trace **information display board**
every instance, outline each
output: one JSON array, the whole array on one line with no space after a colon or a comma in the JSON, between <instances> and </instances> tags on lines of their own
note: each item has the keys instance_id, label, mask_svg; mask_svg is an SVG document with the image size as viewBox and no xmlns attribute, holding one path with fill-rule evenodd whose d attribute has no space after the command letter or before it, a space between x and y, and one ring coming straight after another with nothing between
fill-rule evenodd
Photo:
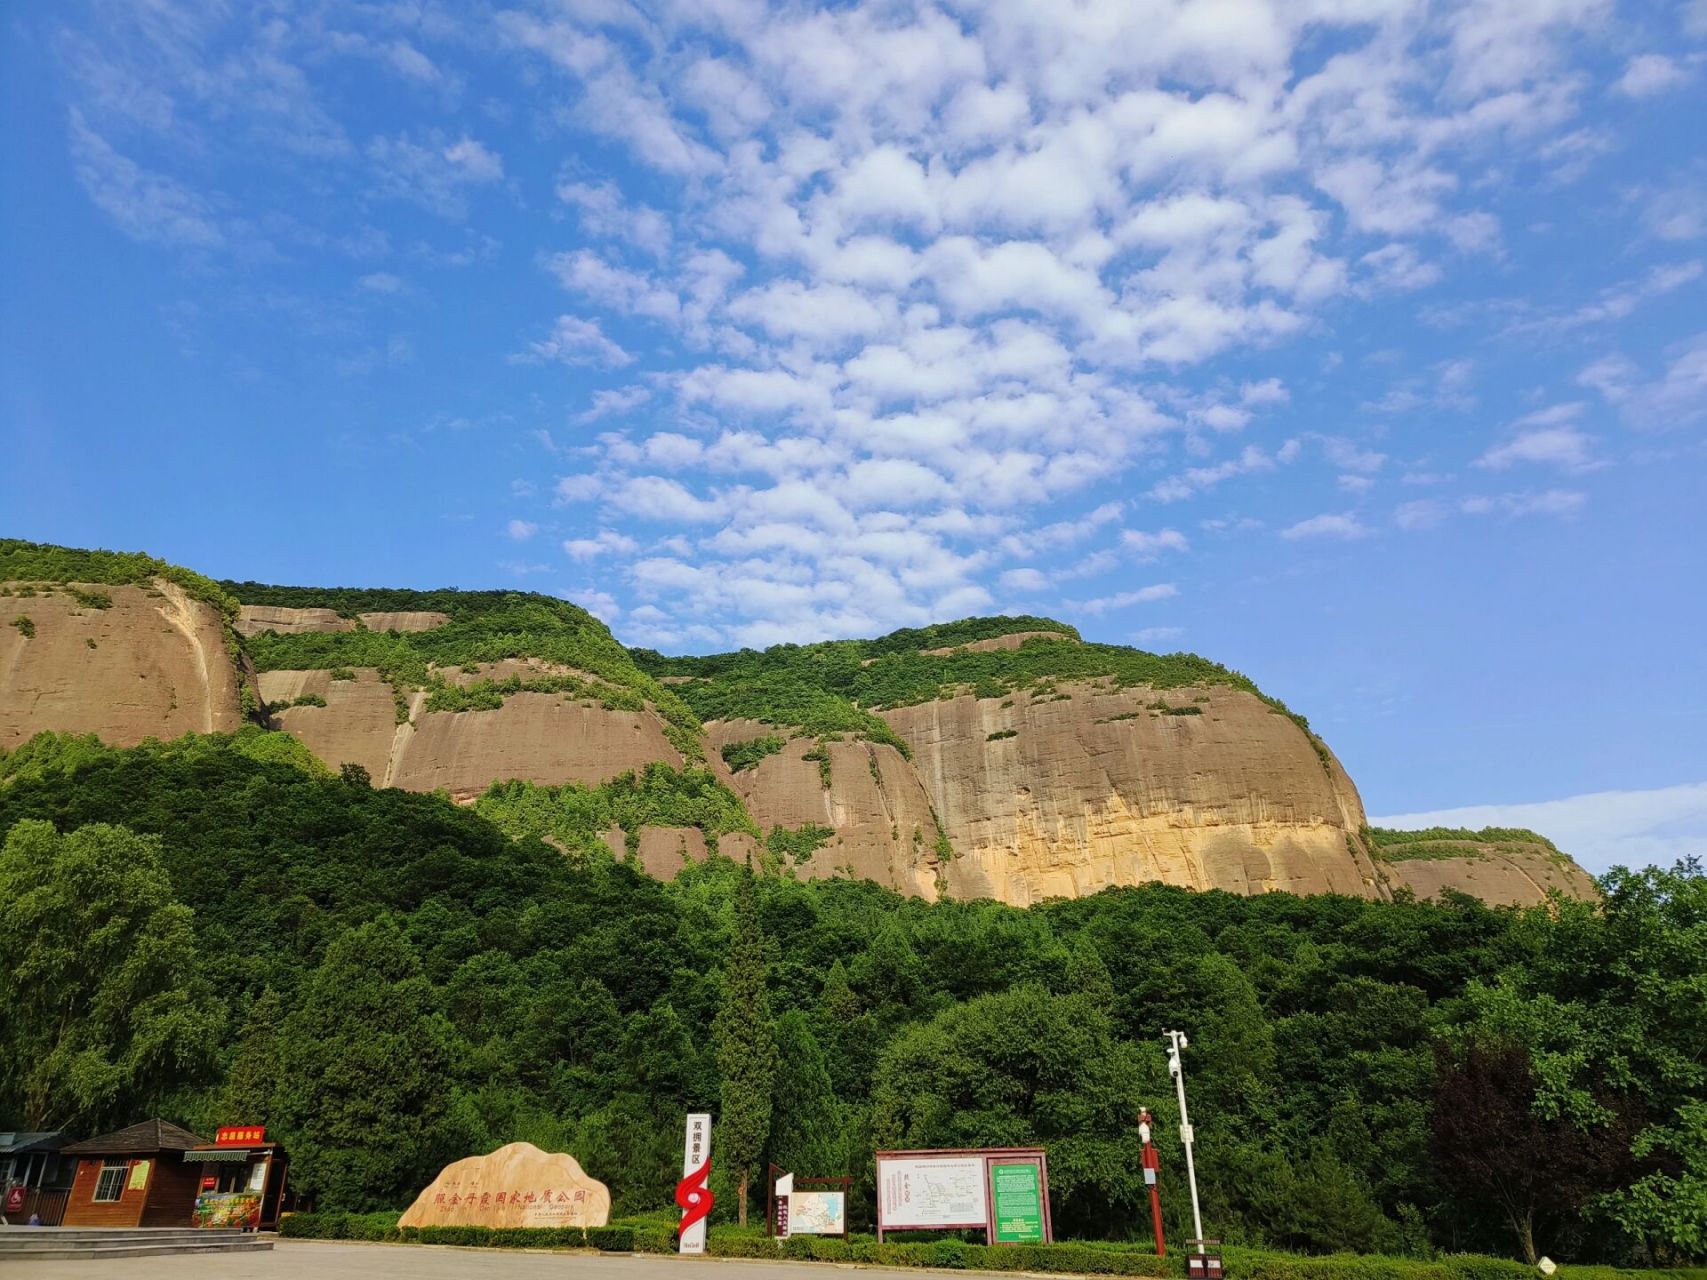
<instances>
[{"instance_id":1,"label":"information display board","mask_svg":"<svg viewBox=\"0 0 1707 1280\"><path fill-rule=\"evenodd\" d=\"M983 1229L991 1244L1046 1243L1052 1241L1046 1154L1039 1148L1002 1148L998 1149L887 1151L876 1152L878 1237L895 1230Z\"/></svg>"},{"instance_id":2,"label":"information display board","mask_svg":"<svg viewBox=\"0 0 1707 1280\"><path fill-rule=\"evenodd\" d=\"M991 1221L991 1242L998 1244L1043 1243L1047 1240L1040 1167L1034 1162L999 1162L992 1160L990 1165Z\"/></svg>"},{"instance_id":3,"label":"information display board","mask_svg":"<svg viewBox=\"0 0 1707 1280\"><path fill-rule=\"evenodd\" d=\"M846 1193L838 1191L793 1191L786 1200L787 1216L784 1229L779 1232L782 1236L805 1235L846 1236Z\"/></svg>"},{"instance_id":4,"label":"information display board","mask_svg":"<svg viewBox=\"0 0 1707 1280\"><path fill-rule=\"evenodd\" d=\"M985 1227L989 1221L984 1160L982 1154L955 1152L942 1154L878 1153L877 1162L879 1225L883 1230Z\"/></svg>"}]
</instances>

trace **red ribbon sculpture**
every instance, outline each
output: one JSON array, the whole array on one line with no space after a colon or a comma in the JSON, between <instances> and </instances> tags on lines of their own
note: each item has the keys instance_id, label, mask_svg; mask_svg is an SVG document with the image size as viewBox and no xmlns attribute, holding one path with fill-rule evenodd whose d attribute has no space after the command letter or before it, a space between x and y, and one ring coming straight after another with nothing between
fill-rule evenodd
<instances>
[{"instance_id":1,"label":"red ribbon sculpture","mask_svg":"<svg viewBox=\"0 0 1707 1280\"><path fill-rule=\"evenodd\" d=\"M714 1197L708 1185L711 1163L709 1157L702 1166L682 1179L677 1186L674 1199L684 1212L678 1228L678 1235L685 1234L688 1229L708 1216L714 1204Z\"/></svg>"}]
</instances>

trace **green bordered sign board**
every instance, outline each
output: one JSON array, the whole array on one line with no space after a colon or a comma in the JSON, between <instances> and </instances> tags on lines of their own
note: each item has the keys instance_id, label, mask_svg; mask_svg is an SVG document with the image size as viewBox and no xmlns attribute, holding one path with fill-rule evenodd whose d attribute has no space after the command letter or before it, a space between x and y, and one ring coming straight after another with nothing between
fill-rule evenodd
<instances>
[{"instance_id":1,"label":"green bordered sign board","mask_svg":"<svg viewBox=\"0 0 1707 1280\"><path fill-rule=\"evenodd\" d=\"M1029 1160L1012 1162L992 1160L989 1165L991 1242L995 1244L1044 1243L1048 1241L1040 1164Z\"/></svg>"},{"instance_id":2,"label":"green bordered sign board","mask_svg":"<svg viewBox=\"0 0 1707 1280\"><path fill-rule=\"evenodd\" d=\"M876 1151L877 1233L880 1243L888 1232L914 1230L984 1229L989 1244L1052 1243L1046 1152L1040 1148L982 1148Z\"/></svg>"}]
</instances>

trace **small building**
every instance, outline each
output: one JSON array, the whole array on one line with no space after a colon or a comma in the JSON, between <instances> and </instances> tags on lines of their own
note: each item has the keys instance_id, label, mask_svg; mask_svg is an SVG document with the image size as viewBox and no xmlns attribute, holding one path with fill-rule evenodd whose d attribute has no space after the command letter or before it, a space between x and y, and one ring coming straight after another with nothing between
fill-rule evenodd
<instances>
[{"instance_id":1,"label":"small building","mask_svg":"<svg viewBox=\"0 0 1707 1280\"><path fill-rule=\"evenodd\" d=\"M264 1126L221 1126L213 1144L202 1144L183 1152L183 1163L197 1170L197 1193L193 1208L194 1225L198 1227L275 1230L287 1194L288 1158L280 1143L267 1141Z\"/></svg>"},{"instance_id":2,"label":"small building","mask_svg":"<svg viewBox=\"0 0 1707 1280\"><path fill-rule=\"evenodd\" d=\"M62 1149L72 1141L71 1136L61 1131L38 1132L0 1132L0 1192L5 1197L0 1203L0 1213L7 1222L18 1224L37 1218L44 1225L58 1225L69 1193L75 1160L61 1156Z\"/></svg>"},{"instance_id":3,"label":"small building","mask_svg":"<svg viewBox=\"0 0 1707 1280\"><path fill-rule=\"evenodd\" d=\"M184 1164L183 1152L205 1144L205 1139L168 1121L153 1119L110 1134L66 1145L61 1154L79 1161L62 1224L68 1227L187 1227L191 1225L199 1181L197 1167Z\"/></svg>"}]
</instances>

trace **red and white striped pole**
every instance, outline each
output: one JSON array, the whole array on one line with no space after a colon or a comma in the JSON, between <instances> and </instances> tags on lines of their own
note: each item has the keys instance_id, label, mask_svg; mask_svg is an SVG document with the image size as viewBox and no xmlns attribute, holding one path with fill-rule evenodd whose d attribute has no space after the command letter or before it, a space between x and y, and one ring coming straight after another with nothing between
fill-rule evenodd
<instances>
[{"instance_id":1,"label":"red and white striped pole","mask_svg":"<svg viewBox=\"0 0 1707 1280\"><path fill-rule=\"evenodd\" d=\"M1157 1257L1165 1257L1165 1245L1159 1193L1159 1155L1152 1141L1151 1116L1146 1107L1142 1108L1139 1115L1139 1129L1142 1145L1142 1167L1150 1198Z\"/></svg>"}]
</instances>

